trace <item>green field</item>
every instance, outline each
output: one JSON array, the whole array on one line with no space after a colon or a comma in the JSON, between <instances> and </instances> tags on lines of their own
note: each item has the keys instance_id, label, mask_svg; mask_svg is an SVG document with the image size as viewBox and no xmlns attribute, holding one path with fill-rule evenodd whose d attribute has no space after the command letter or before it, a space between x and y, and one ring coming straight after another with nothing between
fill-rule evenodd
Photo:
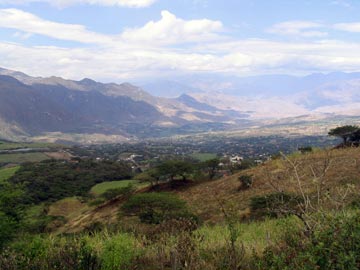
<instances>
[{"instance_id":1,"label":"green field","mask_svg":"<svg viewBox=\"0 0 360 270\"><path fill-rule=\"evenodd\" d=\"M49 157L42 153L38 152L33 152L35 153L26 153L6 154L0 154L0 163L15 163L34 162L39 162L44 160L49 159Z\"/></svg>"},{"instance_id":2,"label":"green field","mask_svg":"<svg viewBox=\"0 0 360 270\"><path fill-rule=\"evenodd\" d=\"M49 143L22 143L10 142L0 141L0 150L9 150L23 148L56 148L60 147L60 145Z\"/></svg>"},{"instance_id":3,"label":"green field","mask_svg":"<svg viewBox=\"0 0 360 270\"><path fill-rule=\"evenodd\" d=\"M134 180L122 180L120 181L116 181L104 182L96 185L91 189L91 193L93 193L97 195L101 195L102 194L106 191L110 189L122 188L127 186L130 184L134 185L135 187L139 188L147 186L147 183L141 183L140 181Z\"/></svg>"},{"instance_id":4,"label":"green field","mask_svg":"<svg viewBox=\"0 0 360 270\"><path fill-rule=\"evenodd\" d=\"M0 169L0 182L7 180L9 178L14 175L19 168L18 165L17 167L13 167L9 168Z\"/></svg>"},{"instance_id":5,"label":"green field","mask_svg":"<svg viewBox=\"0 0 360 270\"><path fill-rule=\"evenodd\" d=\"M198 160L202 162L213 159L217 157L217 155L213 153L194 153L190 156L193 158Z\"/></svg>"}]
</instances>

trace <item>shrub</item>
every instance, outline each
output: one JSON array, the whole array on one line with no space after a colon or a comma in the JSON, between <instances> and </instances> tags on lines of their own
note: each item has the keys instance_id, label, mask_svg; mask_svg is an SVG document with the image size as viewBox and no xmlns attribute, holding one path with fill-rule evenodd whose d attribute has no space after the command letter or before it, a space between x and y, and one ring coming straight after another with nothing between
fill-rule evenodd
<instances>
[{"instance_id":1,"label":"shrub","mask_svg":"<svg viewBox=\"0 0 360 270\"><path fill-rule=\"evenodd\" d=\"M15 219L6 214L2 212L0 212L0 249L7 243L15 236L16 230L18 225Z\"/></svg>"},{"instance_id":2,"label":"shrub","mask_svg":"<svg viewBox=\"0 0 360 270\"><path fill-rule=\"evenodd\" d=\"M137 215L142 223L157 224L168 219L174 218L187 217L191 215L186 208L185 202L174 195L167 193L145 193L143 194L137 194L132 197L124 204L122 208L125 213Z\"/></svg>"},{"instance_id":3,"label":"shrub","mask_svg":"<svg viewBox=\"0 0 360 270\"><path fill-rule=\"evenodd\" d=\"M304 147L299 147L298 150L299 151L303 154L312 152L313 150L314 149L310 146L306 146Z\"/></svg>"},{"instance_id":4,"label":"shrub","mask_svg":"<svg viewBox=\"0 0 360 270\"><path fill-rule=\"evenodd\" d=\"M247 189L251 187L253 183L253 176L251 175L242 175L240 176L239 176L238 180L240 181L241 185L239 189Z\"/></svg>"},{"instance_id":5,"label":"shrub","mask_svg":"<svg viewBox=\"0 0 360 270\"><path fill-rule=\"evenodd\" d=\"M291 194L278 192L262 196L258 196L251 198L250 205L252 215L256 217L279 217L297 213L299 204L302 202L302 199L298 196Z\"/></svg>"},{"instance_id":6,"label":"shrub","mask_svg":"<svg viewBox=\"0 0 360 270\"><path fill-rule=\"evenodd\" d=\"M119 234L114 236L106 241L104 245L104 249L101 257L102 265L101 270L125 270L130 269L133 262L137 255L136 246L135 240L127 234Z\"/></svg>"},{"instance_id":7,"label":"shrub","mask_svg":"<svg viewBox=\"0 0 360 270\"><path fill-rule=\"evenodd\" d=\"M275 246L268 247L264 254L262 264L260 269L292 269L296 270L305 269L317 269L321 270L334 269L343 269L352 270L359 269L360 261L360 217L358 212L354 215L347 215L329 216L318 228L315 232L312 239L304 237L300 234L285 234L288 236Z\"/></svg>"}]
</instances>

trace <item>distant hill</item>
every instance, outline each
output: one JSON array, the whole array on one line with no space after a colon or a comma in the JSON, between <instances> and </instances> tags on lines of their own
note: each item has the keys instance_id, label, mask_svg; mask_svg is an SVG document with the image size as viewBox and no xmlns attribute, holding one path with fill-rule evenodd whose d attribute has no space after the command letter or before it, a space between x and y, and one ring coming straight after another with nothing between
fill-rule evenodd
<instances>
[{"instance_id":1,"label":"distant hill","mask_svg":"<svg viewBox=\"0 0 360 270\"><path fill-rule=\"evenodd\" d=\"M26 136L41 136L47 133L56 132L72 134L91 134L120 135L124 138L149 137L156 136L169 128L168 135L179 133L184 125L184 133L189 126L194 125L194 130L206 131L206 123L219 124L219 126L240 121L245 115L230 113L225 110L220 110L215 107L200 103L190 96L174 99L154 97L140 88L128 83L117 84L113 83L105 84L88 79L78 81L68 80L58 77L43 78L39 77L32 77L20 72L3 69L0 69L0 137L11 138L17 135Z\"/></svg>"},{"instance_id":2,"label":"distant hill","mask_svg":"<svg viewBox=\"0 0 360 270\"><path fill-rule=\"evenodd\" d=\"M60 141L97 142L112 142L131 139L155 138L167 136L191 134L211 131L242 130L250 127L292 123L301 121L317 123L326 119L339 119L338 124L350 123L355 119L360 120L360 73L343 73L317 74L301 77L282 75L271 75L240 78L209 74L187 76L178 79L174 82L168 80L163 83L158 81L150 86L152 95L139 87L128 83L101 83L88 78L77 81L54 76L49 78L33 77L21 72L0 68L0 138L20 140L35 137L42 140ZM153 96L157 93L167 93L165 97Z\"/></svg>"},{"instance_id":3,"label":"distant hill","mask_svg":"<svg viewBox=\"0 0 360 270\"><path fill-rule=\"evenodd\" d=\"M192 75L175 78L171 81L168 77L163 83L157 81L148 88L150 93L153 93L154 89L153 85L156 85L156 93L162 93L167 96L169 85L177 85L180 81L184 91L176 91L176 93L189 95L201 102L224 110L229 109L244 113L249 112L251 117L256 119L267 118L279 118L294 117L311 114L316 114L333 113L337 115L343 115L360 116L360 73L352 73L334 72L327 74L317 73L302 77L298 76L282 75L266 75L245 77L225 76L218 74L210 74Z\"/></svg>"}]
</instances>

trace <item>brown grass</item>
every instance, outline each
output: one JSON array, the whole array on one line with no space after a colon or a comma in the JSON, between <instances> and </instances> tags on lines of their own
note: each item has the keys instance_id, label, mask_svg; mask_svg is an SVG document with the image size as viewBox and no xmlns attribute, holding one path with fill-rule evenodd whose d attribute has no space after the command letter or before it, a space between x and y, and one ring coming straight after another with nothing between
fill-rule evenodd
<instances>
[{"instance_id":1,"label":"brown grass","mask_svg":"<svg viewBox=\"0 0 360 270\"><path fill-rule=\"evenodd\" d=\"M223 220L223 215L220 210L220 204L225 204L229 203L245 215L249 214L249 205L251 197L272 193L277 191L292 192L297 192L297 184L294 178L292 169L288 162L283 158L269 161L257 167L217 180L209 182L205 182L172 192L177 194L188 203L189 208L208 224L215 224ZM304 189L308 192L312 192L314 175L320 175L327 162L331 162L323 178L326 183L327 188L335 190L339 187L349 184L353 184L356 191L360 190L360 148L352 148L350 149L344 149L324 150L306 154L294 154L289 156L289 160L297 165L300 176L304 181ZM121 200L115 200L96 208L90 209L76 217L71 218L64 229L66 231L77 231L93 222L98 221L105 223L113 223L118 221L118 210L123 201ZM254 181L252 187L248 189L239 191L240 184L238 177L242 174L248 174L253 175ZM144 188L141 192L148 192Z\"/></svg>"},{"instance_id":2,"label":"brown grass","mask_svg":"<svg viewBox=\"0 0 360 270\"><path fill-rule=\"evenodd\" d=\"M297 193L298 189L297 184L293 176L293 172L289 162L284 159L276 159L268 162L259 166L216 181L201 184L179 194L198 215L208 222L215 223L222 219L222 214L219 208L219 202L229 202L235 205L242 211L247 211L251 197L267 194L278 191L291 192ZM349 149L338 149L323 151L317 151L313 153L305 154L293 154L288 160L297 164L300 176L304 181L306 192L312 191L314 177L313 172L314 170L316 175L320 175L325 166L326 162L330 161L330 165L324 177L326 184L329 189L333 189L350 184L354 185L355 190L359 190L360 186L360 148L353 148ZM238 177L242 174L248 174L253 175L254 179L253 185L250 189L238 191L240 184Z\"/></svg>"}]
</instances>

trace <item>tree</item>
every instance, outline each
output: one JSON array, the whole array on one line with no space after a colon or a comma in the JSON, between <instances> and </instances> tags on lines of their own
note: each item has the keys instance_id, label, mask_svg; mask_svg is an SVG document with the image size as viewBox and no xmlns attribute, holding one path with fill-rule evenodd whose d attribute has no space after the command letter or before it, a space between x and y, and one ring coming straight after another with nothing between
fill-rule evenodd
<instances>
[{"instance_id":1,"label":"tree","mask_svg":"<svg viewBox=\"0 0 360 270\"><path fill-rule=\"evenodd\" d=\"M23 218L23 206L21 200L23 192L20 186L11 184L6 181L0 183L0 249L16 235L16 232L19 228Z\"/></svg>"},{"instance_id":2,"label":"tree","mask_svg":"<svg viewBox=\"0 0 360 270\"><path fill-rule=\"evenodd\" d=\"M206 170L209 176L210 180L212 180L214 178L219 167L220 160L218 158L214 158L203 162L203 166Z\"/></svg>"},{"instance_id":3,"label":"tree","mask_svg":"<svg viewBox=\"0 0 360 270\"><path fill-rule=\"evenodd\" d=\"M359 128L358 126L350 125L346 125L344 126L338 127L330 130L328 133L328 135L342 138L343 140L343 144L346 145L346 144L353 134L359 130Z\"/></svg>"},{"instance_id":4,"label":"tree","mask_svg":"<svg viewBox=\"0 0 360 270\"><path fill-rule=\"evenodd\" d=\"M153 168L146 171L135 176L134 179L143 182L149 182L151 186L157 185L159 183L161 175L158 169L157 168Z\"/></svg>"},{"instance_id":5,"label":"tree","mask_svg":"<svg viewBox=\"0 0 360 270\"><path fill-rule=\"evenodd\" d=\"M122 208L125 213L135 215L139 217L140 221L144 223L155 224L161 223L163 221L168 219L189 216L189 213L186 209L186 203L174 195L167 193L145 193L141 194L137 194L133 196L124 204Z\"/></svg>"},{"instance_id":6,"label":"tree","mask_svg":"<svg viewBox=\"0 0 360 270\"><path fill-rule=\"evenodd\" d=\"M175 179L173 178L178 175L181 176L183 181L185 181L188 174L192 173L194 169L191 163L187 162L188 161L174 160L170 160L163 163L157 167L158 171L159 171L160 175L169 177L171 181Z\"/></svg>"}]
</instances>

